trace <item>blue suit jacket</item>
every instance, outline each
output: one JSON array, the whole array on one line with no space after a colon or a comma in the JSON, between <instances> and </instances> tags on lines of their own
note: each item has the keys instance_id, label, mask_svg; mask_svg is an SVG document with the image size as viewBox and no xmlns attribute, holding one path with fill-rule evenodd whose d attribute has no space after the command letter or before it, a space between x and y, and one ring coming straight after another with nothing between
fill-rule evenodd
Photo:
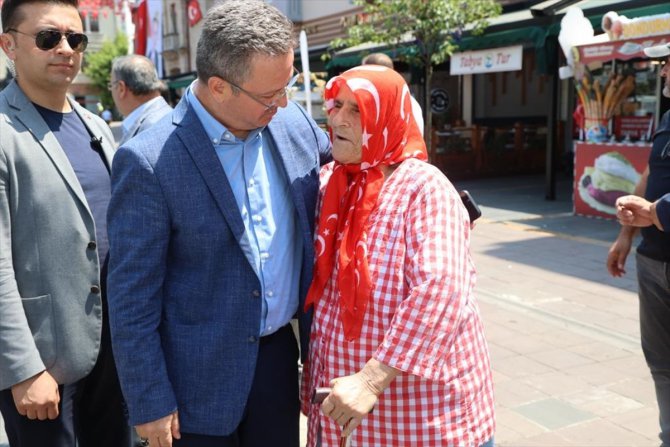
<instances>
[{"instance_id":1,"label":"blue suit jacket","mask_svg":"<svg viewBox=\"0 0 670 447\"><path fill-rule=\"evenodd\" d=\"M241 419L254 374L258 350L261 315L260 282L239 245L245 230L232 190L214 148L192 108L183 99L173 113L120 148L114 158L112 177L112 198L109 209L110 264L108 294L113 347L121 384L128 405L131 425L153 421L178 409L182 432L224 436L235 429ZM310 320L301 312L312 275L314 215L318 190L318 168L330 158L330 144L326 135L297 105L290 103L285 109L280 109L266 129L273 140L289 182L304 245L304 251L300 289L301 345L305 354Z\"/></svg>"}]
</instances>

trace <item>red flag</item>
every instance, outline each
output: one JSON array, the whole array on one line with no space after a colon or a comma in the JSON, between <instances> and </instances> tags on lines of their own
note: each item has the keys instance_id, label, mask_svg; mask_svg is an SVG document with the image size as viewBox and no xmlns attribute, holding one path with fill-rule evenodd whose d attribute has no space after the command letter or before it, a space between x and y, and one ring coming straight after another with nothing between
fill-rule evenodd
<instances>
[{"instance_id":1,"label":"red flag","mask_svg":"<svg viewBox=\"0 0 670 447\"><path fill-rule=\"evenodd\" d=\"M135 27L134 48L134 54L144 55L146 54L147 40L147 27L148 13L147 0L143 0L133 11L132 16Z\"/></svg>"},{"instance_id":2,"label":"red flag","mask_svg":"<svg viewBox=\"0 0 670 447\"><path fill-rule=\"evenodd\" d=\"M198 0L189 0L187 9L188 13L189 26L192 27L199 22L202 18L202 14L200 6Z\"/></svg>"}]
</instances>

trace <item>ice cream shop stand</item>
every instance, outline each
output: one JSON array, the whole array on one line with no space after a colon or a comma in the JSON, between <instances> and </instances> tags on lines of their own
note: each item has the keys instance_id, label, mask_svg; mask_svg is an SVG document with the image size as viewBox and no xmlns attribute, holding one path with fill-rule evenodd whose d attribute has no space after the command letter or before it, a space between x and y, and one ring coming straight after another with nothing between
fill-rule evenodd
<instances>
[{"instance_id":1,"label":"ice cream shop stand","mask_svg":"<svg viewBox=\"0 0 670 447\"><path fill-rule=\"evenodd\" d=\"M661 66L659 61L649 59L644 55L643 48L670 42L670 5L667 13L646 17L628 18L609 11L603 18L602 27L605 33L585 39L586 43L572 46L572 57L568 59L570 75L574 76L577 106L573 114L579 137L574 141L574 175L573 198L575 214L605 218L615 218L614 203L619 196L633 193L635 186L646 168L651 147L651 138L660 116L660 99L663 82L659 75Z\"/></svg>"}]
</instances>

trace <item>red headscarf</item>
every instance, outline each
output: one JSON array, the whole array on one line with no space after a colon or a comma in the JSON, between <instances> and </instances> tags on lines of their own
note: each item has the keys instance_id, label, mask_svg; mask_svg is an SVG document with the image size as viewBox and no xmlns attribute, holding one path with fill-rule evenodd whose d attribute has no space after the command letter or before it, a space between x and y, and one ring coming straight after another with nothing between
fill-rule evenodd
<instances>
[{"instance_id":1,"label":"red headscarf","mask_svg":"<svg viewBox=\"0 0 670 447\"><path fill-rule=\"evenodd\" d=\"M334 169L324 193L315 245L316 261L313 281L307 296L306 309L321 298L327 282L334 271L334 264L337 258L339 273L337 284L340 300L340 312L346 338L352 340L359 337L366 309L372 290L372 283L367 260L368 243L367 238L367 219L375 207L384 181L384 175L380 167L395 165L408 158L427 159L426 147L413 115L409 89L403 78L394 70L374 65L365 65L351 69L340 75L331 79L326 86L325 96L328 113L332 111L339 90L345 85L352 90L359 108L362 127L362 159L360 164L342 164L335 162Z\"/></svg>"}]
</instances>

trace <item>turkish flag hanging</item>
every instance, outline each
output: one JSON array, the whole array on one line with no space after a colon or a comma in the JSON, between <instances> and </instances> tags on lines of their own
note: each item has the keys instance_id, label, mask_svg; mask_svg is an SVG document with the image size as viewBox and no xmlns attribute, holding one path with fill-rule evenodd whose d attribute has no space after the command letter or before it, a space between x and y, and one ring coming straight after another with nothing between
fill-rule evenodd
<instances>
[{"instance_id":1,"label":"turkish flag hanging","mask_svg":"<svg viewBox=\"0 0 670 447\"><path fill-rule=\"evenodd\" d=\"M192 27L199 22L202 18L202 14L200 6L198 0L189 0L187 9L188 13L189 26Z\"/></svg>"},{"instance_id":2,"label":"turkish flag hanging","mask_svg":"<svg viewBox=\"0 0 670 447\"><path fill-rule=\"evenodd\" d=\"M147 0L142 0L132 13L132 18L135 26L134 47L134 54L145 55L147 46L147 23L148 15Z\"/></svg>"}]
</instances>

